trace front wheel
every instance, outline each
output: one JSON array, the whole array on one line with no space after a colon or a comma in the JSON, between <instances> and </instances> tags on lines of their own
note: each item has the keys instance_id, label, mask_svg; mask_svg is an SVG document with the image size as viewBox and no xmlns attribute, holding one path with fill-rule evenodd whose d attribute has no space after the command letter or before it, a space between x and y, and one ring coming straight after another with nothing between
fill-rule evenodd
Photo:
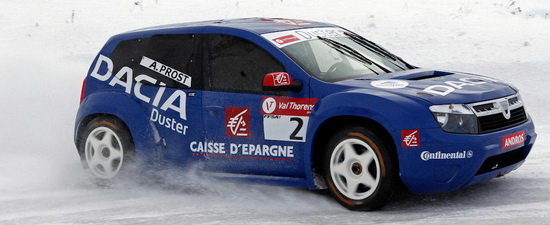
<instances>
[{"instance_id":1,"label":"front wheel","mask_svg":"<svg viewBox=\"0 0 550 225\"><path fill-rule=\"evenodd\" d=\"M329 190L339 203L351 210L373 210L382 207L388 200L391 196L397 184L395 181L397 177L391 153L384 143L371 131L362 127L350 127L341 130L334 135L330 140L326 150L323 162L324 166L324 175Z\"/></svg>"}]
</instances>

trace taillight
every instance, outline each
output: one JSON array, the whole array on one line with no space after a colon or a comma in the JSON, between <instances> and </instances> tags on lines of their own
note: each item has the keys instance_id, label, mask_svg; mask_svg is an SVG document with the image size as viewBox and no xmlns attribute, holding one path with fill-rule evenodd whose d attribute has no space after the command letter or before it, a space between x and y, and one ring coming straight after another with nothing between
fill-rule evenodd
<instances>
[{"instance_id":1,"label":"taillight","mask_svg":"<svg viewBox=\"0 0 550 225\"><path fill-rule=\"evenodd\" d=\"M86 77L83 81L81 91L80 99L80 103L82 103L85 97L85 92L87 80Z\"/></svg>"}]
</instances>

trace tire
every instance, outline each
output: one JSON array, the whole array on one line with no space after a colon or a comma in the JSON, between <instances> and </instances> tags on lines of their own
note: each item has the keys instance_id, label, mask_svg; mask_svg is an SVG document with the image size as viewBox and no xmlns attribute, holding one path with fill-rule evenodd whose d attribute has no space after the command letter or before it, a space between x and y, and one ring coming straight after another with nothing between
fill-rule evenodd
<instances>
[{"instance_id":1,"label":"tire","mask_svg":"<svg viewBox=\"0 0 550 225\"><path fill-rule=\"evenodd\" d=\"M397 162L388 148L374 133L364 127L356 126L352 126L340 130L331 137L325 150L323 160L324 177L328 187L329 191L337 201L345 207L351 210L373 210L381 208L390 198L398 186Z\"/></svg>"},{"instance_id":2,"label":"tire","mask_svg":"<svg viewBox=\"0 0 550 225\"><path fill-rule=\"evenodd\" d=\"M100 183L111 181L122 176L121 174L128 172L128 167L133 164L135 155L133 142L130 133L123 122L112 117L100 116L90 121L78 137L79 143L79 152L83 167Z\"/></svg>"}]
</instances>

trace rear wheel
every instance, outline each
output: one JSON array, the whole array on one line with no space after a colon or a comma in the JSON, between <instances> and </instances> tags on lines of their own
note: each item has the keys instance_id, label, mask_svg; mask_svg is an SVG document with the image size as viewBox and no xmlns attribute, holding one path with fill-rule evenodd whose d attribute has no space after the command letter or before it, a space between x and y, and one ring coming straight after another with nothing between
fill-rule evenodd
<instances>
[{"instance_id":1,"label":"rear wheel","mask_svg":"<svg viewBox=\"0 0 550 225\"><path fill-rule=\"evenodd\" d=\"M330 140L325 153L323 162L324 166L324 175L329 190L336 200L348 209L357 210L373 210L382 207L388 200L391 196L397 184L397 177L391 153L380 139L371 131L362 127L348 127L337 132Z\"/></svg>"},{"instance_id":2,"label":"rear wheel","mask_svg":"<svg viewBox=\"0 0 550 225\"><path fill-rule=\"evenodd\" d=\"M126 167L133 162L134 152L134 148L129 132L123 123L116 119L102 116L94 119L88 123L81 135L79 150L83 165L89 172L93 176L101 180L110 180L121 175L118 175L124 171Z\"/></svg>"}]
</instances>

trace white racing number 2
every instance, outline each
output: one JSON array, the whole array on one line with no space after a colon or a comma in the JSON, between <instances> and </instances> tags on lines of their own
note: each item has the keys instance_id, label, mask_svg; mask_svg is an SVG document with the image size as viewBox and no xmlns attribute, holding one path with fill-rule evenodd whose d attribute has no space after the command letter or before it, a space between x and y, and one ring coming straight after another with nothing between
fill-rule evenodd
<instances>
[{"instance_id":1,"label":"white racing number 2","mask_svg":"<svg viewBox=\"0 0 550 225\"><path fill-rule=\"evenodd\" d=\"M297 142L306 142L307 128L311 111L316 102L316 99L302 98L269 97L264 97L262 104L262 108L264 131L264 138L267 140L292 141Z\"/></svg>"}]
</instances>

